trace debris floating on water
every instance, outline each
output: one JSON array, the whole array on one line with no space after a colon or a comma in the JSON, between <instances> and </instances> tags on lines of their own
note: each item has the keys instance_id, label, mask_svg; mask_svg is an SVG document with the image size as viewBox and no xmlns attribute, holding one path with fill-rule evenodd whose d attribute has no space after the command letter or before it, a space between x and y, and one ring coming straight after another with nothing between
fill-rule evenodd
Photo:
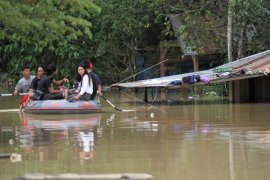
<instances>
[{"instance_id":1,"label":"debris floating on water","mask_svg":"<svg viewBox=\"0 0 270 180\"><path fill-rule=\"evenodd\" d=\"M14 140L13 139L9 139L9 144L12 145L14 144Z\"/></svg>"},{"instance_id":2,"label":"debris floating on water","mask_svg":"<svg viewBox=\"0 0 270 180\"><path fill-rule=\"evenodd\" d=\"M13 154L0 154L0 159L10 159L11 162L17 162L22 161L22 157L21 154L11 153Z\"/></svg>"},{"instance_id":3,"label":"debris floating on water","mask_svg":"<svg viewBox=\"0 0 270 180\"><path fill-rule=\"evenodd\" d=\"M22 161L22 157L21 154L12 153L10 157L10 161L14 163L15 162L16 162Z\"/></svg>"},{"instance_id":4,"label":"debris floating on water","mask_svg":"<svg viewBox=\"0 0 270 180\"><path fill-rule=\"evenodd\" d=\"M12 132L13 131L13 127L9 126L3 126L1 129L2 132Z\"/></svg>"},{"instance_id":5,"label":"debris floating on water","mask_svg":"<svg viewBox=\"0 0 270 180\"><path fill-rule=\"evenodd\" d=\"M69 179L85 179L89 180L94 179L92 180L104 179L108 179L106 180L113 179L153 179L153 176L149 174L139 173L129 173L125 174L58 174L54 175L46 174L29 174L16 178L18 180L33 180L38 179L40 180L45 179L49 180L50 179L56 179L60 180Z\"/></svg>"}]
</instances>

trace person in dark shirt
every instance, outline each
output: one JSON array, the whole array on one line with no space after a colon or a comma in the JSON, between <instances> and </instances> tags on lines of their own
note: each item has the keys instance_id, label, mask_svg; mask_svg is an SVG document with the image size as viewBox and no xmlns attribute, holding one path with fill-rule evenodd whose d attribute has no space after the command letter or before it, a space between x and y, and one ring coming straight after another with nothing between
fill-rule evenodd
<instances>
[{"instance_id":1,"label":"person in dark shirt","mask_svg":"<svg viewBox=\"0 0 270 180\"><path fill-rule=\"evenodd\" d=\"M54 65L50 64L50 66L49 64L46 70L47 74L48 75L44 75L39 81L37 86L37 90L43 93L41 97L42 100L57 99L67 99L67 91L63 89L59 90L55 90L53 87L53 83L55 85L60 85L69 81L65 78L59 81L54 80L54 76L56 75L56 68Z\"/></svg>"},{"instance_id":2,"label":"person in dark shirt","mask_svg":"<svg viewBox=\"0 0 270 180\"><path fill-rule=\"evenodd\" d=\"M37 75L32 81L31 86L30 84L30 89L29 93L30 95L28 101L31 99L38 100L42 97L39 97L42 95L38 93L40 92L37 92L37 89L38 83L42 78L44 75L44 67L42 66L38 66L37 69Z\"/></svg>"},{"instance_id":3,"label":"person in dark shirt","mask_svg":"<svg viewBox=\"0 0 270 180\"><path fill-rule=\"evenodd\" d=\"M35 92L37 88L38 84L38 83L42 78L44 75L44 67L42 66L38 66L37 69L37 75L32 81L30 88L31 91Z\"/></svg>"},{"instance_id":4,"label":"person in dark shirt","mask_svg":"<svg viewBox=\"0 0 270 180\"><path fill-rule=\"evenodd\" d=\"M93 93L91 97L91 101L92 100L95 98L96 94L100 95L101 97L102 93L102 90L101 81L99 77L96 73L93 72L93 65L90 60L85 60L81 63L86 67L87 67L88 75L92 80L93 86Z\"/></svg>"}]
</instances>

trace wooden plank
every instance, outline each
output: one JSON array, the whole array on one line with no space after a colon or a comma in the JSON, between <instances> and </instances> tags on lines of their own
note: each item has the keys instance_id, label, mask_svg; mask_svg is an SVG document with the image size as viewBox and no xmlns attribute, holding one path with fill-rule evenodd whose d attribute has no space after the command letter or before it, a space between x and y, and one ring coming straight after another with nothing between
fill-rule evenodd
<instances>
[{"instance_id":1,"label":"wooden plank","mask_svg":"<svg viewBox=\"0 0 270 180\"><path fill-rule=\"evenodd\" d=\"M3 112L19 112L19 109L2 109L1 108L0 113Z\"/></svg>"},{"instance_id":2,"label":"wooden plank","mask_svg":"<svg viewBox=\"0 0 270 180\"><path fill-rule=\"evenodd\" d=\"M15 178L15 180L58 180L73 180L77 179L84 180L98 180L102 179L105 180L105 179L109 180L131 179L135 180L148 179L153 179L153 176L149 174L139 173L128 173L126 174L55 174L57 175L49 174L30 174L24 175L20 177Z\"/></svg>"},{"instance_id":3,"label":"wooden plank","mask_svg":"<svg viewBox=\"0 0 270 180\"><path fill-rule=\"evenodd\" d=\"M161 44L160 49L160 62L164 61L166 56L167 49L163 46ZM160 66L160 76L163 77L165 76L165 63L161 63Z\"/></svg>"},{"instance_id":4,"label":"wooden plank","mask_svg":"<svg viewBox=\"0 0 270 180\"><path fill-rule=\"evenodd\" d=\"M144 102L147 103L148 103L148 88L144 88Z\"/></svg>"},{"instance_id":5,"label":"wooden plank","mask_svg":"<svg viewBox=\"0 0 270 180\"><path fill-rule=\"evenodd\" d=\"M165 47L161 45L160 48L160 62L164 61L167 54L167 48L165 48ZM160 76L163 77L165 76L166 66L165 68L165 63L161 63L160 66ZM164 89L161 89L160 94L161 100L166 100L166 97Z\"/></svg>"},{"instance_id":6,"label":"wooden plank","mask_svg":"<svg viewBox=\"0 0 270 180\"><path fill-rule=\"evenodd\" d=\"M200 60L198 58L195 54L193 57L192 55L193 64L194 72L199 71L199 65L198 61Z\"/></svg>"}]
</instances>

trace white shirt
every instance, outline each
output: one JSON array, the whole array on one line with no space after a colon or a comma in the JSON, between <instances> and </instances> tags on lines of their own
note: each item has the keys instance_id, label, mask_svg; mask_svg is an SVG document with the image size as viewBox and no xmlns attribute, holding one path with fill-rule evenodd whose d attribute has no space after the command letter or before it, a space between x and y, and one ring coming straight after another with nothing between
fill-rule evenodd
<instances>
[{"instance_id":1,"label":"white shirt","mask_svg":"<svg viewBox=\"0 0 270 180\"><path fill-rule=\"evenodd\" d=\"M89 78L87 74L85 74L82 79L82 84L80 81L78 89L76 90L78 90L80 95L84 95L82 94L87 93L92 94L93 92L93 86L92 81L91 79L89 84Z\"/></svg>"}]
</instances>

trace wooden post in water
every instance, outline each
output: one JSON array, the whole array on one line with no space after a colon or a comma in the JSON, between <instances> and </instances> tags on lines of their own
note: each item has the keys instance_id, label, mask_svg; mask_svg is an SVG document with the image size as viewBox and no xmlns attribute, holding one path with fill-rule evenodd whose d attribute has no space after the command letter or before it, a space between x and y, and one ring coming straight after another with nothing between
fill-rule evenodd
<instances>
[{"instance_id":1,"label":"wooden post in water","mask_svg":"<svg viewBox=\"0 0 270 180\"><path fill-rule=\"evenodd\" d=\"M183 87L183 98L184 102L187 102L188 100L188 85L184 84Z\"/></svg>"},{"instance_id":2,"label":"wooden post in water","mask_svg":"<svg viewBox=\"0 0 270 180\"><path fill-rule=\"evenodd\" d=\"M144 102L147 103L148 103L148 88L146 88L148 87L144 88Z\"/></svg>"},{"instance_id":3,"label":"wooden post in water","mask_svg":"<svg viewBox=\"0 0 270 180\"><path fill-rule=\"evenodd\" d=\"M162 45L160 45L160 62L164 61L167 53L167 48L166 48ZM163 77L165 76L165 72L166 68L164 63L161 63L160 66L160 76ZM162 87L160 91L161 95L160 93L161 96L161 100L166 100L166 98L165 89L163 88Z\"/></svg>"},{"instance_id":4,"label":"wooden post in water","mask_svg":"<svg viewBox=\"0 0 270 180\"><path fill-rule=\"evenodd\" d=\"M192 55L193 64L194 72L199 71L199 60L197 55ZM197 86L192 87L194 88L194 95L197 95L198 94L198 90Z\"/></svg>"},{"instance_id":5,"label":"wooden post in water","mask_svg":"<svg viewBox=\"0 0 270 180\"><path fill-rule=\"evenodd\" d=\"M233 89L233 82L231 81L228 82L229 90L229 102L234 102L234 97L233 92L234 94Z\"/></svg>"},{"instance_id":6,"label":"wooden post in water","mask_svg":"<svg viewBox=\"0 0 270 180\"><path fill-rule=\"evenodd\" d=\"M240 95L240 80L236 80L238 81L234 81L233 84L233 89L234 93L233 91L234 97L234 102L236 103L240 103L241 102Z\"/></svg>"},{"instance_id":7,"label":"wooden post in water","mask_svg":"<svg viewBox=\"0 0 270 180\"><path fill-rule=\"evenodd\" d=\"M192 55L193 65L194 69L194 73L195 72L199 70L199 60L197 55Z\"/></svg>"}]
</instances>

